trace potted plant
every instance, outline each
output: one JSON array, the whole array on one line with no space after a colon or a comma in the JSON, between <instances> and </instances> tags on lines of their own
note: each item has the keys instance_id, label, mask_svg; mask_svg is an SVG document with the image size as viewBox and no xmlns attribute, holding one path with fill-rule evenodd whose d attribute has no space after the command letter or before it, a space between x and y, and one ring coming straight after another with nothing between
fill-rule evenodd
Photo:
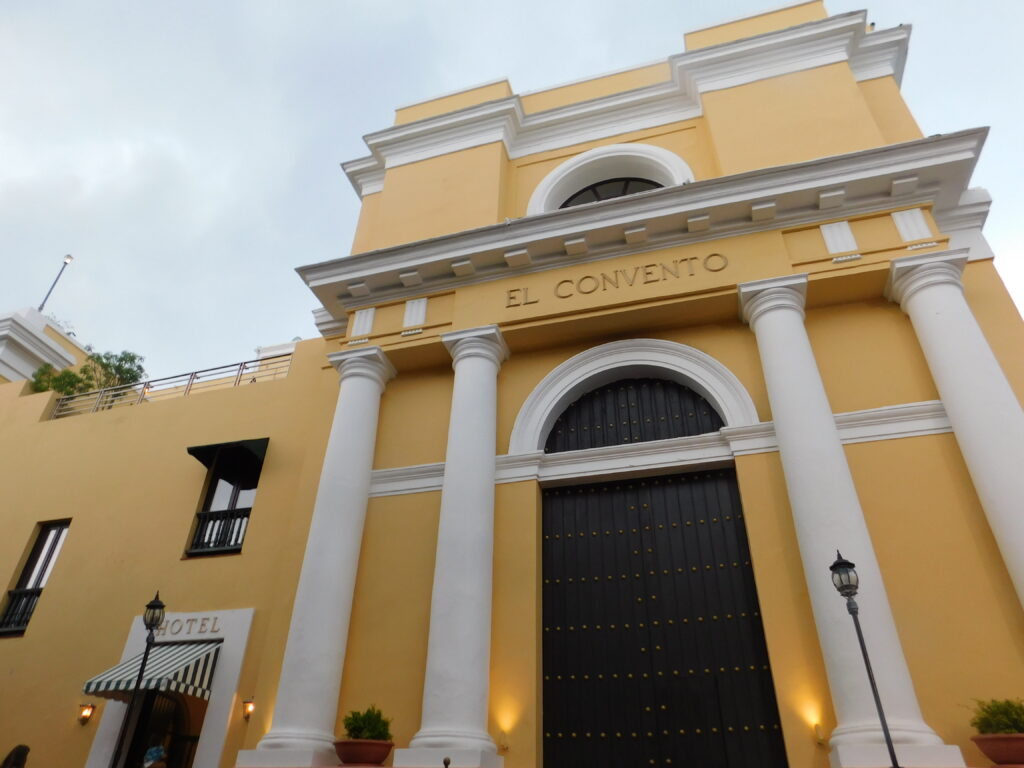
<instances>
[{"instance_id":1,"label":"potted plant","mask_svg":"<svg viewBox=\"0 0 1024 768\"><path fill-rule=\"evenodd\" d=\"M1020 699L985 700L977 700L971 724L979 733L971 738L983 753L997 765L1024 765L1024 700Z\"/></svg>"},{"instance_id":2,"label":"potted plant","mask_svg":"<svg viewBox=\"0 0 1024 768\"><path fill-rule=\"evenodd\" d=\"M393 746L389 725L391 720L384 717L382 711L372 705L363 712L352 710L343 720L347 738L335 742L335 748L341 762L346 765L381 765L388 756Z\"/></svg>"}]
</instances>

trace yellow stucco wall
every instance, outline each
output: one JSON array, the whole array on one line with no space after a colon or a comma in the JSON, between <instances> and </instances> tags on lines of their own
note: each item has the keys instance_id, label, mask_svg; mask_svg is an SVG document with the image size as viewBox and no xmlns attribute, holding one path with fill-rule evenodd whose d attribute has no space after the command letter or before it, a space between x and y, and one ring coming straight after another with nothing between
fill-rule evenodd
<instances>
[{"instance_id":1,"label":"yellow stucco wall","mask_svg":"<svg viewBox=\"0 0 1024 768\"><path fill-rule=\"evenodd\" d=\"M923 134L900 93L899 87L892 75L859 82L858 85L886 143L898 143L922 138Z\"/></svg>"},{"instance_id":2,"label":"yellow stucco wall","mask_svg":"<svg viewBox=\"0 0 1024 768\"><path fill-rule=\"evenodd\" d=\"M249 724L234 716L221 768L269 730L292 603L339 384L324 354L351 346L344 338L299 344L290 375L284 380L52 422L44 420L56 401L51 393L28 395L21 384L0 385L0 478L10 478L0 512L0 582L14 583L40 521L72 518L68 540L24 638L0 638L0 679L28 694L0 699L0 743L25 741L39 765L82 764L96 729L74 722L81 682L118 661L131 619L158 587L172 611L195 611L250 607L256 611L238 692L256 697L257 710ZM862 259L834 265L816 223L579 263L462 286L431 295L423 334L401 337L401 301L381 303L370 343L381 345L400 370L383 393L373 467L389 469L444 461L452 392L451 362L438 333L497 322L513 352L499 372L496 453L507 453L514 422L528 396L552 369L597 344L632 338L659 338L694 347L728 367L748 392L762 422L771 418L755 337L738 319L737 283L781 275L810 272L806 326L830 403L837 413L936 399L937 393L908 317L881 296L890 259L909 254L886 211L858 216L851 223ZM592 147L615 142L645 142L678 153L699 180L909 140L921 136L891 77L857 83L846 64L834 64L704 95L702 117L510 160L500 141L386 170L384 191L365 197L352 250L362 252L524 217L532 190L561 162ZM974 698L1017 695L1022 686L1024 618L951 434L853 444L846 448L926 721L976 762L964 707ZM370 498L336 726L348 710L376 704L392 717L395 742L404 747L419 727L440 495L438 491ZM735 459L790 766L826 767L828 751L814 742L815 723L828 734L835 722L778 455L769 451ZM534 768L541 756L539 484L525 481L496 485L490 733L505 744L507 768ZM199 559L182 558L206 473L185 448L264 435L271 439L243 554ZM1024 395L1024 327L990 261L970 263L964 277L967 299L1018 395ZM523 96L527 112L546 110L664 80L668 68L656 65ZM686 44L695 49L824 17L818 1L690 34ZM411 122L509 95L503 81L397 110L395 123ZM912 253L942 250L948 243L926 211L937 244Z\"/></svg>"},{"instance_id":3,"label":"yellow stucco wall","mask_svg":"<svg viewBox=\"0 0 1024 768\"><path fill-rule=\"evenodd\" d=\"M444 114L480 104L512 96L511 87L507 80L501 80L404 107L395 110L395 124L400 125Z\"/></svg>"},{"instance_id":4,"label":"yellow stucco wall","mask_svg":"<svg viewBox=\"0 0 1024 768\"><path fill-rule=\"evenodd\" d=\"M1 662L19 676L44 678L32 694L51 705L54 719L26 717L27 709L9 702L0 719L46 761L52 749L84 757L91 737L72 720L79 693L67 680L82 681L118 659L130 619L157 585L173 610L192 611L246 607L257 609L239 691L253 692L259 705L251 723L234 722L227 748L252 747L269 726L289 613L331 408L337 393L337 375L323 364L324 343L300 344L291 377L278 382L53 422L40 422L52 395L20 396L21 386L0 389L2 423L31 448L20 451L5 442L2 467L38 476L42 466L61 480L15 490L0 562L21 562L36 521L71 516L72 530L26 637L0 640ZM967 746L964 703L977 696L1007 695L1023 681L1007 680L1001 664L935 674L950 657L968 655L983 642L991 659L1019 658L1022 616L950 435L848 445L847 452L886 577L898 623L927 720L949 742ZM396 741L405 744L418 727L439 495L433 492L370 500L338 718L351 709L377 703L393 716ZM832 728L833 717L796 546L777 453L743 456L736 462L790 764L825 766L827 754L814 741L812 725ZM495 571L490 728L496 740L505 732L509 768L535 765L539 753L538 490L534 481L497 486ZM833 408L843 411L935 397L906 316L878 298L808 310L807 326ZM270 434L271 443L243 555L192 560L180 558L206 472L183 451L186 446ZM442 460L451 389L449 367L401 372L384 393L376 466L398 466ZM644 335L696 346L727 365L748 388L763 418L770 418L752 332L734 320L645 331ZM498 451L504 453L513 421L527 395L550 369L590 346L630 333L582 337L578 342L512 355L500 371ZM1008 354L1020 332L1005 333L1008 305L989 263L970 267L967 292L998 353ZM919 573L935 549L955 558L945 599L922 595ZM937 646L933 628L955 622L973 629ZM87 645L61 631L69 621L94 640ZM124 475L145 480L111 486L111 478ZM889 371L882 384L866 372ZM141 554L124 543L145 541ZM1007 371L1020 384L1018 363ZM947 468L938 479L929 467Z\"/></svg>"},{"instance_id":5,"label":"yellow stucco wall","mask_svg":"<svg viewBox=\"0 0 1024 768\"><path fill-rule=\"evenodd\" d=\"M260 707L249 725L233 717L224 766L233 765L233 753L244 745L255 746L254 734L269 715L292 602L330 420L338 389L336 372L323 368L324 343L314 340L298 346L291 375L283 380L53 421L39 421L53 401L53 393L23 395L21 382L0 387L0 410L5 440L0 441L0 472L4 478L5 502L0 509L2 582L11 585L35 537L37 523L71 518L67 539L24 637L0 637L0 672L6 688L26 691L28 697L6 696L0 703L0 744L28 743L33 764L83 765L104 707L85 728L74 720L83 682L119 662L131 621L158 588L170 612L256 608L239 690L255 694ZM270 441L242 554L200 558L183 558L203 488L207 470L186 452L186 447L268 436Z\"/></svg>"},{"instance_id":6,"label":"yellow stucco wall","mask_svg":"<svg viewBox=\"0 0 1024 768\"><path fill-rule=\"evenodd\" d=\"M799 555L781 464L777 452L739 457L736 466L758 595L789 764L794 767L823 768L828 765L827 749L816 743L814 725L820 725L826 734L834 727L835 721L824 666Z\"/></svg>"},{"instance_id":7,"label":"yellow stucco wall","mask_svg":"<svg viewBox=\"0 0 1024 768\"><path fill-rule=\"evenodd\" d=\"M958 653L968 653L977 637L958 644L956 654L934 643L934 628L962 620L986 627L985 612L1002 611L1004 628L985 637L1001 658L1018 658L1021 644L1014 628L1024 619L950 435L857 444L846 449L888 583L898 579L902 599L892 598L906 648L930 648L911 664L927 720L946 741L970 749L963 702L988 693L999 671L936 677L935 670ZM815 742L813 726L820 723L826 736L835 723L799 558L777 453L743 456L736 461L790 764L826 766L828 752ZM505 756L510 767L533 765L537 754L537 657L535 576L539 503L534 482L498 486L492 674L492 736L506 732L513 747ZM851 303L825 304L808 310L806 323L830 401L836 413L932 399L937 396L908 318L894 305L879 296ZM920 612L914 602L919 586L915 573L926 566L930 539L922 534L931 515L938 515L951 540L931 543L941 551L953 547L958 536L982 537L980 554L968 554L964 566L990 598L973 607L961 599L953 606L934 599ZM640 335L688 344L724 363L747 387L763 419L770 417L753 333L735 320L689 326L680 318L680 328L648 330ZM589 334L573 345L548 346L512 354L499 375L497 452L506 452L511 428L525 398L550 370L586 348L632 334ZM997 352L1008 358L1022 330L1009 316L1013 311L989 262L979 262L967 270L968 295ZM388 408L402 415L381 432L388 443L423 395L412 385L389 392ZM444 446L439 440L428 454L415 444L388 451L388 466L443 460ZM441 398L448 370L431 369L416 375ZM407 656L421 659L424 640L407 631ZM414 691L397 709L415 718L418 700ZM1007 371L1018 387L1023 380L1017 357ZM447 416L430 414L436 436L442 432ZM931 482L934 465L948 468L941 483ZM377 499L374 506L409 506L410 502ZM913 500L914 518L909 518L900 501ZM435 498L421 501L434 515Z\"/></svg>"},{"instance_id":8,"label":"yellow stucco wall","mask_svg":"<svg viewBox=\"0 0 1024 768\"><path fill-rule=\"evenodd\" d=\"M588 149L614 143L642 142L670 150L685 160L698 180L836 155L922 137L891 76L857 83L847 63L837 63L702 94L702 117L570 145L509 160L502 142L457 151L387 169L382 192L365 195L351 251L359 253L524 217L530 196L542 179L562 162ZM530 113L606 96L668 79L668 64L659 63L522 96L523 110ZM434 115L506 94L505 81L400 110L402 122ZM757 18L774 29L822 17L821 2L812 2Z\"/></svg>"},{"instance_id":9,"label":"yellow stucco wall","mask_svg":"<svg viewBox=\"0 0 1024 768\"><path fill-rule=\"evenodd\" d=\"M846 450L925 721L945 740L961 747L968 765L985 765L985 759L969 739L973 732L968 723L974 699L1018 697L1024 685L1024 615L951 434L849 445Z\"/></svg>"},{"instance_id":10,"label":"yellow stucco wall","mask_svg":"<svg viewBox=\"0 0 1024 768\"><path fill-rule=\"evenodd\" d=\"M368 233L364 231L362 218L355 240L360 250L370 250L428 238L496 223L502 217L507 159L504 145L498 142L388 169L385 174L384 189L366 223L372 222L376 228Z\"/></svg>"},{"instance_id":11,"label":"yellow stucco wall","mask_svg":"<svg viewBox=\"0 0 1024 768\"><path fill-rule=\"evenodd\" d=\"M703 95L704 109L723 175L798 162L882 146L885 142L847 64L833 64L710 93Z\"/></svg>"},{"instance_id":12,"label":"yellow stucco wall","mask_svg":"<svg viewBox=\"0 0 1024 768\"><path fill-rule=\"evenodd\" d=\"M345 664L336 733L344 734L343 718L349 711L377 705L392 718L392 733L397 744L406 745L419 728L427 643L440 496L437 492L372 499L368 508Z\"/></svg>"},{"instance_id":13,"label":"yellow stucco wall","mask_svg":"<svg viewBox=\"0 0 1024 768\"><path fill-rule=\"evenodd\" d=\"M531 93L522 95L522 105L524 113L530 114L619 93L667 81L670 77L670 71L666 62L654 64Z\"/></svg>"},{"instance_id":14,"label":"yellow stucco wall","mask_svg":"<svg viewBox=\"0 0 1024 768\"><path fill-rule=\"evenodd\" d=\"M686 50L694 50L784 29L801 24L826 18L827 14L822 0L812 0L812 2L802 3L733 21L727 22L684 34Z\"/></svg>"}]
</instances>

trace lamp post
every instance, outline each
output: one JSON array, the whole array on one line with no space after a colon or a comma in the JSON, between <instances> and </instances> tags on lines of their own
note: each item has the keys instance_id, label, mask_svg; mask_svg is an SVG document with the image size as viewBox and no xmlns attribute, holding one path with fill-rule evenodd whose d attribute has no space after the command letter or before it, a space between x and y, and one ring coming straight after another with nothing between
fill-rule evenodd
<instances>
[{"instance_id":1,"label":"lamp post","mask_svg":"<svg viewBox=\"0 0 1024 768\"><path fill-rule=\"evenodd\" d=\"M58 274L47 292L37 311L42 312L46 302L67 266L73 261L73 256L69 254L64 257L62 266L59 271Z\"/></svg>"},{"instance_id":2,"label":"lamp post","mask_svg":"<svg viewBox=\"0 0 1024 768\"><path fill-rule=\"evenodd\" d=\"M124 742L129 723L135 708L136 698L142 682L148 658L155 641L154 631L163 623L165 612L165 605L159 598L158 590L155 596L146 606L143 616L144 625L147 631L146 644L136 681L123 718L110 768L117 768L124 748Z\"/></svg>"},{"instance_id":3,"label":"lamp post","mask_svg":"<svg viewBox=\"0 0 1024 768\"><path fill-rule=\"evenodd\" d=\"M884 713L859 620L859 608L854 598L857 593L859 582L854 563L843 558L837 549L837 558L830 568L833 583L837 590L846 600L847 609L853 620L871 688L890 758L892 768L899 768L895 751Z\"/></svg>"}]
</instances>

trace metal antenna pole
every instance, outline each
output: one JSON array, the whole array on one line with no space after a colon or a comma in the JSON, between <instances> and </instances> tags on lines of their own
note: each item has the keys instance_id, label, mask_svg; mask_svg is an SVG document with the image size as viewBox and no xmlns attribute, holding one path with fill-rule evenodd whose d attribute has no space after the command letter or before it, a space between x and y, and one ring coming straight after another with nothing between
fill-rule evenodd
<instances>
[{"instance_id":1,"label":"metal antenna pole","mask_svg":"<svg viewBox=\"0 0 1024 768\"><path fill-rule=\"evenodd\" d=\"M39 306L37 311L42 312L46 302L50 296L61 276L66 268L74 258L69 254L64 257L63 263L55 279L51 285L44 298Z\"/></svg>"}]
</instances>

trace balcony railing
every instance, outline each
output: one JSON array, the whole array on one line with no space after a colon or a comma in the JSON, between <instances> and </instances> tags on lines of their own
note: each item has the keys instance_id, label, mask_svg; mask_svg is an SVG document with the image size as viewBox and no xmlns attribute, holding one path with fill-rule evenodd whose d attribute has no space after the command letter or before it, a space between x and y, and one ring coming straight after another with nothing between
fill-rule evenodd
<instances>
[{"instance_id":1,"label":"balcony railing","mask_svg":"<svg viewBox=\"0 0 1024 768\"><path fill-rule=\"evenodd\" d=\"M19 589L9 590L7 603L0 618L0 634L19 634L24 632L37 604L42 588Z\"/></svg>"},{"instance_id":2,"label":"balcony railing","mask_svg":"<svg viewBox=\"0 0 1024 768\"><path fill-rule=\"evenodd\" d=\"M53 419L167 399L189 396L204 391L229 388L286 377L290 369L291 353L223 366L165 378L93 391L59 398L52 416Z\"/></svg>"},{"instance_id":3,"label":"balcony railing","mask_svg":"<svg viewBox=\"0 0 1024 768\"><path fill-rule=\"evenodd\" d=\"M242 545L250 514L252 508L238 508L229 510L198 512L196 529L191 546L186 554L193 555L213 554L240 550Z\"/></svg>"}]
</instances>

